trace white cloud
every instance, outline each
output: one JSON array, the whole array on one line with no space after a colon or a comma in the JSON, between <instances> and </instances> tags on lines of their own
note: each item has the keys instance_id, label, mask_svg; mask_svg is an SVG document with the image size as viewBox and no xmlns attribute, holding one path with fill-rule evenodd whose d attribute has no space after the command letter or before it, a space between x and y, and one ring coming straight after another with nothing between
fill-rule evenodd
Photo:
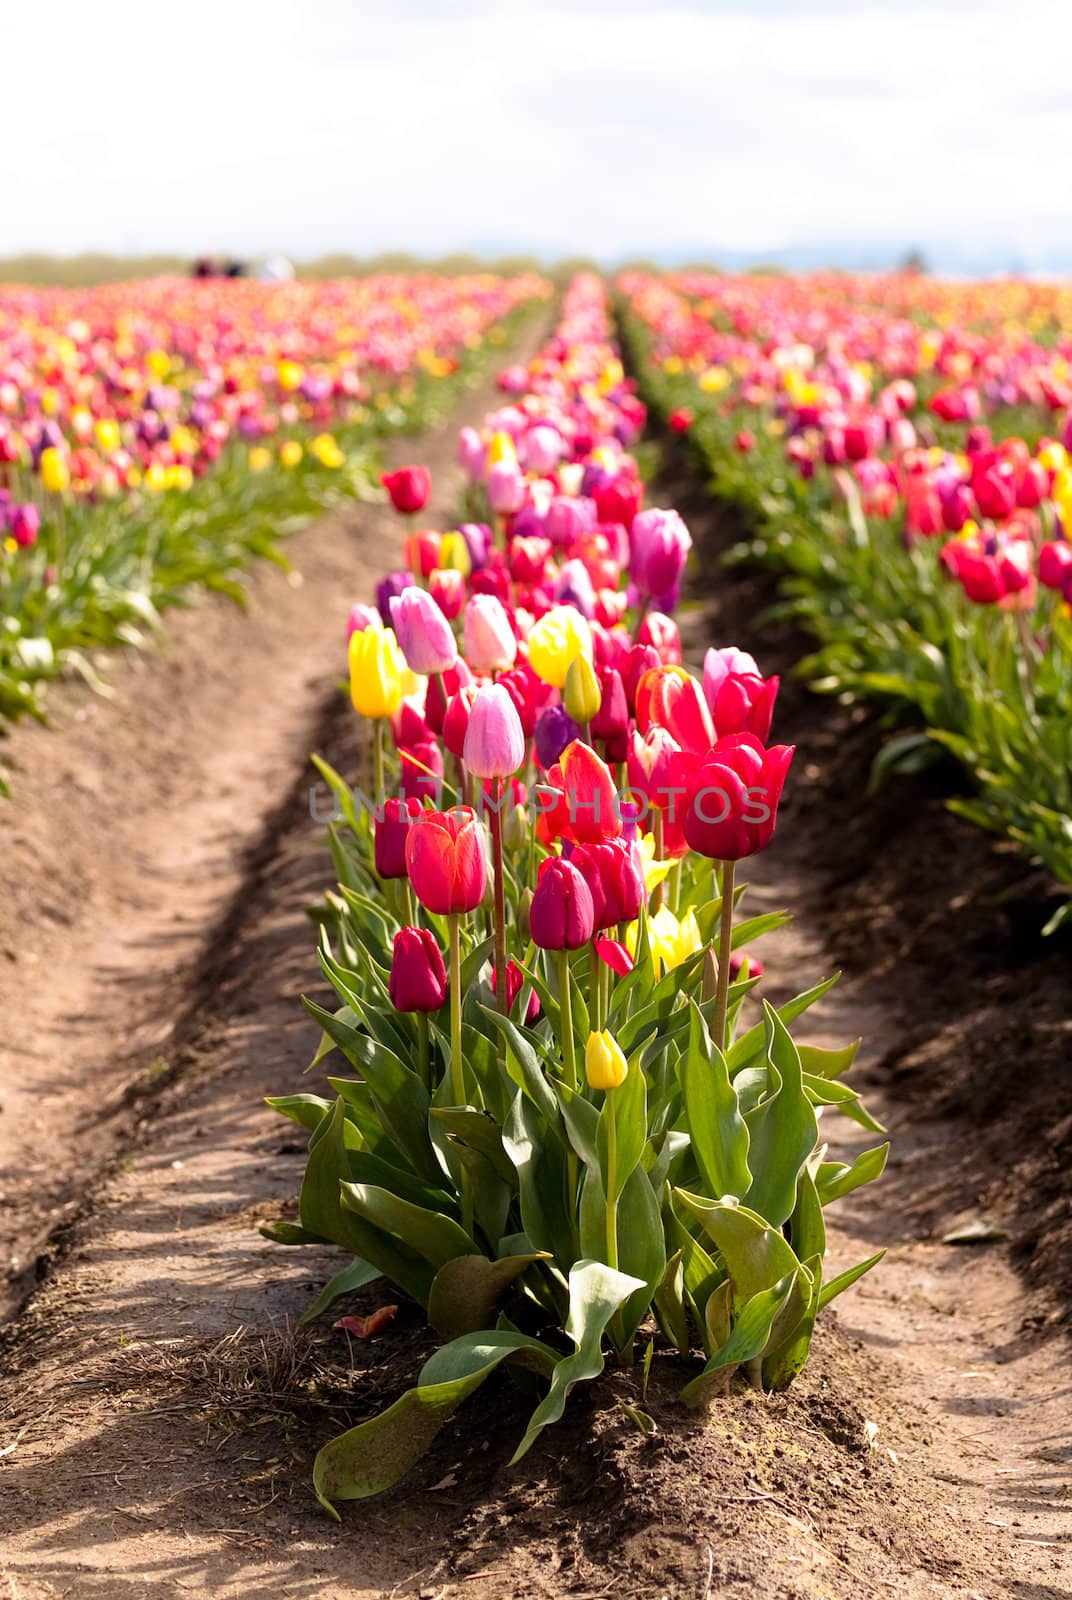
<instances>
[{"instance_id":1,"label":"white cloud","mask_svg":"<svg viewBox=\"0 0 1072 1600\"><path fill-rule=\"evenodd\" d=\"M286 249L299 256L329 249L443 249L470 243L584 251L608 258L639 249L768 249L823 240L993 242L1035 252L1072 244L1060 197L1072 147L1072 98L1066 90L1072 14L1052 0L1022 0L1013 24L1000 3L770 3L649 5L590 0L465 5L278 0L193 0L163 10L139 0L55 0L46 13L22 8L5 17L3 106L8 128L0 249Z\"/></svg>"}]
</instances>

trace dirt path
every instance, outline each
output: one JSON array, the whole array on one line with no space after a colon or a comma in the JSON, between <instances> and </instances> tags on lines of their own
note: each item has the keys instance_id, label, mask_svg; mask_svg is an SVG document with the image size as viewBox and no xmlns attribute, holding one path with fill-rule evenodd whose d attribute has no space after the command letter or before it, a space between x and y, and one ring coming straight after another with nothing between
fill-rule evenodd
<instances>
[{"instance_id":1,"label":"dirt path","mask_svg":"<svg viewBox=\"0 0 1072 1600\"><path fill-rule=\"evenodd\" d=\"M265 1242L255 1222L289 1210L304 1163L304 1139L260 1105L260 1095L297 1086L316 1036L296 1001L312 980L312 935L302 907L324 888L328 861L308 815L305 753L316 746L344 765L351 758L352 721L327 686L339 660L333 613L385 567L393 529L374 511L358 509L367 545L347 548L345 598L337 572L291 632L289 693L305 701L291 727L273 617L252 624L267 636L247 686L246 709L272 708L264 743L250 722L225 723L227 693L198 716L200 773L241 727L250 744L233 779L250 824L236 843L233 811L215 810L201 840L174 841L175 815L151 836L175 873L149 896L132 875L125 930L101 930L93 960L103 965L161 939L155 983L116 984L81 1001L99 1011L93 1062L116 1096L148 1052L168 1056L172 1076L97 1126L97 1158L123 1134L124 1152L64 1236L62 1252L0 1351L0 1597L13 1599L332 1596L332 1600L530 1600L530 1596L766 1600L867 1600L880 1596L1066 1600L1072 1595L1066 1466L1069 1456L1068 1361L1055 1339L1037 1349L1019 1337L1022 1289L1000 1245L960 1251L929 1241L905 1195L928 1186L947 1122L898 1133L891 1181L842 1206L833 1245L839 1263L890 1245L885 1266L842 1302L846 1339L827 1315L807 1374L785 1397L735 1396L701 1429L674 1405L674 1362L657 1363L649 1403L660 1430L647 1439L626 1419L619 1401L635 1397L634 1376L616 1375L578 1403L517 1471L505 1467L521 1411L506 1382L473 1401L402 1490L327 1522L307 1484L312 1452L333 1431L395 1397L429 1345L418 1317L406 1313L373 1345L352 1347L322 1324L308 1337L293 1324L338 1258ZM832 968L822 909L837 905L788 825L752 874L757 901L791 905L800 919L769 942L771 993L791 974ZM876 988L866 948L822 1010L809 1037L867 1035L872 1060L887 1053L903 1021ZM221 885L200 928L172 937L171 911L214 869ZM699 626L722 642L745 642L727 585ZM422 450L448 500L453 431ZM143 1007L172 1022L171 1048L131 1030ZM814 701L790 713L802 745L828 712ZM54 993L57 1040L73 1007L69 986ZM77 1120L64 1112L58 1163L78 1140ZM224 652L235 658L251 624L241 622ZM868 1448L864 1420L878 1424L876 1449Z\"/></svg>"},{"instance_id":2,"label":"dirt path","mask_svg":"<svg viewBox=\"0 0 1072 1600\"><path fill-rule=\"evenodd\" d=\"M51 729L21 725L4 747L13 773L13 800L0 806L0 1323L32 1285L52 1234L77 1208L86 1180L117 1145L140 1092L151 1091L172 1068L174 1047L196 1015L237 895L257 856L273 844L273 819L308 757L340 669L340 641L350 605L398 560L399 520L388 508L356 504L289 540L290 575L263 563L256 573L246 614L219 598L203 596L186 612L172 612L159 653L107 658L114 700L66 685L50 695ZM390 449L402 461L416 451L432 470L443 515L455 496L453 424L419 440L399 439ZM451 422L480 421L491 402L491 377L455 409ZM549 322L544 314L524 327L521 352L532 351Z\"/></svg>"}]
</instances>

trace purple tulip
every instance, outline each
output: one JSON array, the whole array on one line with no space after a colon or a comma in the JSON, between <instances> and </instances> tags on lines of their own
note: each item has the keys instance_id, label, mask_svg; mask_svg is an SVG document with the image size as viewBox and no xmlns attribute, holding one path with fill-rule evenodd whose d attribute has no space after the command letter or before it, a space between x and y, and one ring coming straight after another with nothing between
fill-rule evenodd
<instances>
[{"instance_id":1,"label":"purple tulip","mask_svg":"<svg viewBox=\"0 0 1072 1600\"><path fill-rule=\"evenodd\" d=\"M399 595L406 589L412 586L412 577L408 572L396 571L386 575L376 586L376 603L385 627L392 625L390 603L392 598Z\"/></svg>"},{"instance_id":2,"label":"purple tulip","mask_svg":"<svg viewBox=\"0 0 1072 1600\"><path fill-rule=\"evenodd\" d=\"M549 769L558 761L563 752L572 741L580 737L582 729L568 714L562 705L557 703L545 707L538 715L534 728L534 740L537 759L542 767Z\"/></svg>"}]
</instances>

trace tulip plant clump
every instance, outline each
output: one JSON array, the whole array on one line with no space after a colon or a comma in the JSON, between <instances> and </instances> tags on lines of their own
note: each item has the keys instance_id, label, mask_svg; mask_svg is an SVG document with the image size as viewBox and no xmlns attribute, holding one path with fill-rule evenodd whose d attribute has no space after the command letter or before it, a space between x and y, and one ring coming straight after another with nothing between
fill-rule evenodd
<instances>
[{"instance_id":1,"label":"tulip plant clump","mask_svg":"<svg viewBox=\"0 0 1072 1600\"><path fill-rule=\"evenodd\" d=\"M787 574L791 604L818 636L821 648L804 666L823 689L887 697L922 714L927 732L906 732L888 744L875 771L915 769L945 748L969 771L978 792L952 808L1023 845L1065 884L1072 885L1072 385L1068 289L1025 283L944 285L916 276L853 282L834 277L762 280L685 273L669 280L625 273L626 328L646 394L677 430L688 432L714 474L715 493L743 508L752 534L744 552ZM1072 900L1051 920L1051 930L1072 913Z\"/></svg>"},{"instance_id":2,"label":"tulip plant clump","mask_svg":"<svg viewBox=\"0 0 1072 1600\"><path fill-rule=\"evenodd\" d=\"M777 1008L755 996L763 970L751 942L784 922L784 912L742 917L738 863L769 846L793 749L768 742L778 686L741 650L710 649L701 680L684 669L673 611L691 539L675 511L647 507L631 447L645 418L610 340L604 286L587 276L572 283L556 335L531 365L502 374L503 406L460 440L460 456L486 520L406 537L406 569L383 579L375 607L354 607L349 644L353 707L370 726L370 805L321 762L338 807L330 838L338 886L321 909L320 963L340 1002L334 1011L306 1002L324 1030L313 1067L327 1066L330 1095L292 1094L269 1102L312 1132L298 1220L264 1230L284 1243L333 1241L354 1257L323 1290L310 1315L378 1277L422 1306L443 1343L399 1401L322 1448L313 1475L324 1506L380 1492L401 1478L460 1404L500 1366L542 1389L514 1459L562 1415L571 1387L662 1343L693 1363L681 1399L701 1409L725 1393L738 1370L760 1389L784 1387L804 1365L817 1313L879 1258L826 1277L824 1207L881 1172L888 1147L879 1142L848 1165L827 1158L819 1118L831 1106L881 1133L844 1077L855 1052L795 1044L790 1026L833 982L819 983ZM414 467L388 481L399 510L417 516L427 498L427 476Z\"/></svg>"},{"instance_id":3,"label":"tulip plant clump","mask_svg":"<svg viewBox=\"0 0 1072 1600\"><path fill-rule=\"evenodd\" d=\"M339 497L368 487L369 451L379 431L420 421L423 406L505 335L503 321L550 287L532 275L506 279L483 275L452 280L416 275L321 283L188 282L168 280L76 291L0 288L0 721L41 712L40 684L66 666L95 678L87 652L100 645L134 641L157 624L160 610L196 582L244 598L237 571L255 555L282 561L279 537Z\"/></svg>"}]
</instances>

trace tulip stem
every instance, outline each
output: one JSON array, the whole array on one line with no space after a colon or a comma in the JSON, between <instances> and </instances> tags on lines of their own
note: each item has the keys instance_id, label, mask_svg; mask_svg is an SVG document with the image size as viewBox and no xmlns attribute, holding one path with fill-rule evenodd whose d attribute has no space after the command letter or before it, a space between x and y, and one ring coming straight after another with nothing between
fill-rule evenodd
<instances>
[{"instance_id":1,"label":"tulip stem","mask_svg":"<svg viewBox=\"0 0 1072 1600\"><path fill-rule=\"evenodd\" d=\"M560 1005L563 1058L566 1084L575 1093L578 1086L568 951L564 948L557 952L559 998Z\"/></svg>"},{"instance_id":2,"label":"tulip stem","mask_svg":"<svg viewBox=\"0 0 1072 1600\"><path fill-rule=\"evenodd\" d=\"M382 807L384 796L384 761L383 738L383 718L376 718L374 722L373 755L373 774L374 800L377 808Z\"/></svg>"},{"instance_id":3,"label":"tulip stem","mask_svg":"<svg viewBox=\"0 0 1072 1600\"><path fill-rule=\"evenodd\" d=\"M466 1104L462 1059L462 1018L460 920L458 913L449 915L451 1061L452 1094L456 1106L461 1107ZM468 1172L463 1163L460 1168L459 1181L462 1226L471 1236L473 1221L473 1202Z\"/></svg>"},{"instance_id":4,"label":"tulip stem","mask_svg":"<svg viewBox=\"0 0 1072 1600\"><path fill-rule=\"evenodd\" d=\"M724 1054L727 1047L726 1028L732 942L735 862L726 860L722 865L721 899L714 1037L714 1042Z\"/></svg>"},{"instance_id":5,"label":"tulip stem","mask_svg":"<svg viewBox=\"0 0 1072 1600\"><path fill-rule=\"evenodd\" d=\"M653 824L655 847L653 862L659 862L663 860L664 838L664 822L662 809L654 808ZM657 913L663 904L665 891L664 880L660 880L651 891L650 908L653 913Z\"/></svg>"},{"instance_id":6,"label":"tulip stem","mask_svg":"<svg viewBox=\"0 0 1072 1600\"><path fill-rule=\"evenodd\" d=\"M617 1145L615 1109L610 1099L612 1091L607 1091L605 1098L607 1150L606 1165L606 1236L607 1264L614 1269L618 1267L617 1204Z\"/></svg>"},{"instance_id":7,"label":"tulip stem","mask_svg":"<svg viewBox=\"0 0 1072 1600\"><path fill-rule=\"evenodd\" d=\"M593 939L589 947L590 965L590 986L592 1001L592 1023L593 1031L600 1032L604 1027L601 1002L600 969L601 962Z\"/></svg>"},{"instance_id":8,"label":"tulip stem","mask_svg":"<svg viewBox=\"0 0 1072 1600\"><path fill-rule=\"evenodd\" d=\"M420 1010L417 1014L418 1036L419 1066L421 1079L430 1093L433 1088L431 1081L430 1060L429 1023L427 1013Z\"/></svg>"},{"instance_id":9,"label":"tulip stem","mask_svg":"<svg viewBox=\"0 0 1072 1600\"><path fill-rule=\"evenodd\" d=\"M578 1084L568 953L564 947L557 952L557 965L562 1048L563 1052L564 1080L572 1095L577 1092ZM567 1212L573 1232L576 1236L578 1197L579 1163L572 1146L567 1146Z\"/></svg>"},{"instance_id":10,"label":"tulip stem","mask_svg":"<svg viewBox=\"0 0 1072 1600\"><path fill-rule=\"evenodd\" d=\"M499 777L495 782L489 813L493 860L494 892L494 932L496 1001L500 1013L505 1016L508 1010L505 893L503 862L502 814L503 780Z\"/></svg>"}]
</instances>

